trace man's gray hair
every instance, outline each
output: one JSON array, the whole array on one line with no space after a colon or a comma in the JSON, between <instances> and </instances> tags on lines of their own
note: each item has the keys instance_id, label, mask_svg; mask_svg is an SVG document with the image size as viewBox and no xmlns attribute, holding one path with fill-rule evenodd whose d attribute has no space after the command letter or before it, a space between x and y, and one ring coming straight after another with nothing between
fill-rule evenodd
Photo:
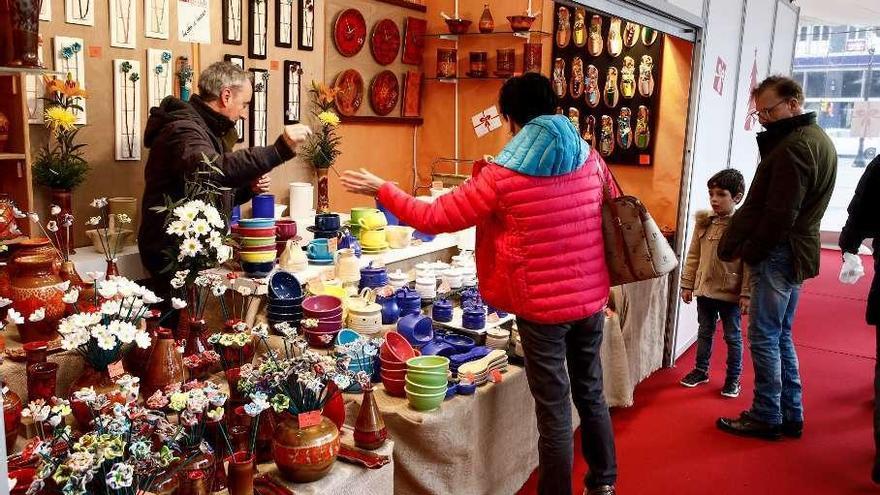
<instances>
[{"instance_id":1,"label":"man's gray hair","mask_svg":"<svg viewBox=\"0 0 880 495\"><path fill-rule=\"evenodd\" d=\"M210 101L218 99L222 90L225 88L239 89L247 84L251 84L251 73L229 62L223 61L213 63L203 71L200 75L198 86L200 97L206 101Z\"/></svg>"}]
</instances>

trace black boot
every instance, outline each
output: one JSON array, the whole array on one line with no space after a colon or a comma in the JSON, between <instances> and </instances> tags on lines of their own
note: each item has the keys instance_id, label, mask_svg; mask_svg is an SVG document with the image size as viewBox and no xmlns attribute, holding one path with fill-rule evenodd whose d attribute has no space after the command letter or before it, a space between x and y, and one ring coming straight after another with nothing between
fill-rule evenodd
<instances>
[{"instance_id":1,"label":"black boot","mask_svg":"<svg viewBox=\"0 0 880 495\"><path fill-rule=\"evenodd\" d=\"M782 429L781 425L773 425L752 417L748 411L743 411L738 419L728 418L719 418L716 423L717 428L725 432L742 436L774 440L781 438L782 434Z\"/></svg>"}]
</instances>

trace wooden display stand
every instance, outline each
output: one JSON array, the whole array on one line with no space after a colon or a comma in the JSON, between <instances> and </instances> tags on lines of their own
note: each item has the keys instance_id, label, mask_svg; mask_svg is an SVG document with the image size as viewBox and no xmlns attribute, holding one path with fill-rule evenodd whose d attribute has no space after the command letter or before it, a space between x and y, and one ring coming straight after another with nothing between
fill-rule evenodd
<instances>
[{"instance_id":1,"label":"wooden display stand","mask_svg":"<svg viewBox=\"0 0 880 495\"><path fill-rule=\"evenodd\" d=\"M0 67L0 111L9 119L10 133L6 149L0 153L0 192L8 193L22 211L30 211L33 207L33 196L29 126L24 80L27 73L40 71ZM19 226L25 235L30 233L30 222L22 221Z\"/></svg>"}]
</instances>

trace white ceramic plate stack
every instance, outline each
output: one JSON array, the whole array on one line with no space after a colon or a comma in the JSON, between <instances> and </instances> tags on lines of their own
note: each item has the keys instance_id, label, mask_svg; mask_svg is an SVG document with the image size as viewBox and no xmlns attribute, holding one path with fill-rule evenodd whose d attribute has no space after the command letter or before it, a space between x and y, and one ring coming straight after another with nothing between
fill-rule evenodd
<instances>
[{"instance_id":1,"label":"white ceramic plate stack","mask_svg":"<svg viewBox=\"0 0 880 495\"><path fill-rule=\"evenodd\" d=\"M409 281L408 275L399 269L394 272L388 274L388 284L397 289L403 287L407 285Z\"/></svg>"},{"instance_id":2,"label":"white ceramic plate stack","mask_svg":"<svg viewBox=\"0 0 880 495\"><path fill-rule=\"evenodd\" d=\"M472 361L464 364L459 367L457 373L460 378L470 373L474 375L474 383L479 386L488 382L491 376L492 370L506 371L508 364L507 352L500 350L493 350L486 356L478 360Z\"/></svg>"},{"instance_id":3,"label":"white ceramic plate stack","mask_svg":"<svg viewBox=\"0 0 880 495\"><path fill-rule=\"evenodd\" d=\"M510 339L510 331L499 328L492 328L487 330L485 345L491 349L497 349L507 351Z\"/></svg>"},{"instance_id":4,"label":"white ceramic plate stack","mask_svg":"<svg viewBox=\"0 0 880 495\"><path fill-rule=\"evenodd\" d=\"M458 268L453 267L447 269L443 271L442 280L448 284L451 289L460 289L463 284L463 278L461 270Z\"/></svg>"},{"instance_id":5,"label":"white ceramic plate stack","mask_svg":"<svg viewBox=\"0 0 880 495\"><path fill-rule=\"evenodd\" d=\"M436 277L425 277L417 278L415 288L423 300L426 299L433 300L437 294L437 288Z\"/></svg>"}]
</instances>

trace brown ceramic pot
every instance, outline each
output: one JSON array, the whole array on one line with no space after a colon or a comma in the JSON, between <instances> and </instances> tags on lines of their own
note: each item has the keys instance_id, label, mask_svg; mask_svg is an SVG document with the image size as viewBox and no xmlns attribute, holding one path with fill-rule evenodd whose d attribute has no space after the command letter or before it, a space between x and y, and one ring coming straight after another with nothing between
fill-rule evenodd
<instances>
[{"instance_id":1,"label":"brown ceramic pot","mask_svg":"<svg viewBox=\"0 0 880 495\"><path fill-rule=\"evenodd\" d=\"M170 384L184 381L186 377L186 371L183 363L182 354L178 352L176 343L169 329L160 328L157 333L141 382L141 393L143 397L149 397L157 390L162 389Z\"/></svg>"},{"instance_id":2,"label":"brown ceramic pot","mask_svg":"<svg viewBox=\"0 0 880 495\"><path fill-rule=\"evenodd\" d=\"M237 452L228 458L228 489L229 495L253 495L254 491L254 485L253 481L254 475L254 456L250 455L246 452Z\"/></svg>"},{"instance_id":3,"label":"brown ceramic pot","mask_svg":"<svg viewBox=\"0 0 880 495\"><path fill-rule=\"evenodd\" d=\"M18 259L23 257L37 255L44 255L50 257L53 261L53 270L56 274L60 271L61 263L58 253L52 245L51 241L45 237L37 237L24 240L18 244L12 255L12 262L10 266L10 277L14 278L18 269Z\"/></svg>"},{"instance_id":4,"label":"brown ceramic pot","mask_svg":"<svg viewBox=\"0 0 880 495\"><path fill-rule=\"evenodd\" d=\"M284 478L292 482L303 483L319 480L328 474L332 467L340 450L340 440L339 431L334 423L327 418L322 416L319 424L305 428L300 428L296 418L289 413L284 413L276 427L276 432L273 444L273 456L277 467Z\"/></svg>"},{"instance_id":5,"label":"brown ceramic pot","mask_svg":"<svg viewBox=\"0 0 880 495\"><path fill-rule=\"evenodd\" d=\"M0 382L0 388L2 388L5 440L5 444L7 453L12 452L12 449L18 437L19 430L21 423L21 414L23 407L21 398L13 391L7 388L5 383Z\"/></svg>"},{"instance_id":6,"label":"brown ceramic pot","mask_svg":"<svg viewBox=\"0 0 880 495\"><path fill-rule=\"evenodd\" d=\"M12 298L15 307L26 320L18 328L22 343L40 340L52 340L58 336L56 329L58 320L64 315L65 305L62 299L63 293L56 286L63 281L53 270L53 259L45 255L22 256L16 259L16 274L11 280ZM32 322L27 320L28 316L41 307L45 309L45 316L42 321Z\"/></svg>"},{"instance_id":7,"label":"brown ceramic pot","mask_svg":"<svg viewBox=\"0 0 880 495\"><path fill-rule=\"evenodd\" d=\"M360 407L353 434L355 443L357 447L369 450L374 450L379 448L384 444L387 437L387 430L377 404L373 395L373 391L371 386L367 386L364 390L362 402Z\"/></svg>"}]
</instances>

